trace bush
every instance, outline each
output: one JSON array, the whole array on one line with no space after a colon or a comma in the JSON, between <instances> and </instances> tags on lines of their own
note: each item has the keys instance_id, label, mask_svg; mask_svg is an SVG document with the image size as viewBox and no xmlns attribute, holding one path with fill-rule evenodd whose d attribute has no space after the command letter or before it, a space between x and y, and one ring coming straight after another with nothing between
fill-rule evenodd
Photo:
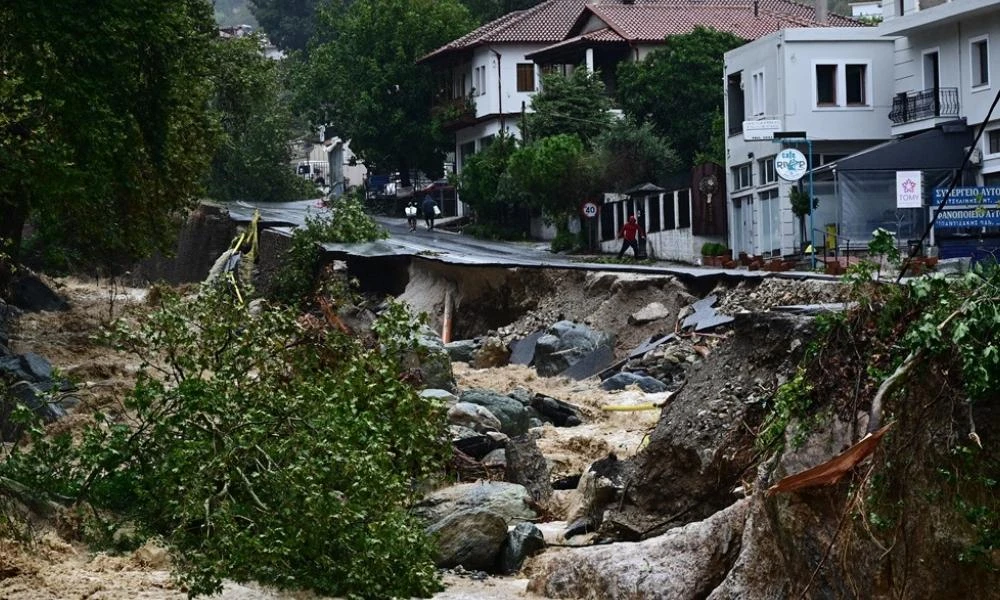
<instances>
[{"instance_id":1,"label":"bush","mask_svg":"<svg viewBox=\"0 0 1000 600\"><path fill-rule=\"evenodd\" d=\"M388 233L365 213L363 202L359 194L348 194L330 202L331 215L325 217L307 218L304 226L295 229L292 235L290 247L283 259L281 268L275 278L272 296L290 305L298 305L308 301L315 287L321 255L320 244L326 242L355 243L387 238Z\"/></svg>"},{"instance_id":2,"label":"bush","mask_svg":"<svg viewBox=\"0 0 1000 600\"><path fill-rule=\"evenodd\" d=\"M135 330L119 324L110 338L116 346L145 360L134 389L123 402L128 418L97 414L82 434L44 437L37 428L31 446L14 450L0 470L0 475L25 484L49 497L116 512L99 530L110 532L127 520L143 535L161 535L171 548L179 578L194 596L219 591L222 577L360 598L406 597L429 594L438 587L430 542L407 509L414 499L414 484L439 469L444 458L443 412L400 379L399 357L413 341L414 325L401 305L392 305L375 324L373 340L355 339L337 329L303 324L290 309L266 309L253 317L220 290L208 290L193 299L166 295L160 308Z\"/></svg>"}]
</instances>

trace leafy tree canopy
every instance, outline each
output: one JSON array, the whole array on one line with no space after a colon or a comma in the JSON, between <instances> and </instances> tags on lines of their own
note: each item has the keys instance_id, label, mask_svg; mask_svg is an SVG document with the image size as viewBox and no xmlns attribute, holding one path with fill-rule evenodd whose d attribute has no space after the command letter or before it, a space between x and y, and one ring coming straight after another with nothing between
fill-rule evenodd
<instances>
[{"instance_id":1,"label":"leafy tree canopy","mask_svg":"<svg viewBox=\"0 0 1000 600\"><path fill-rule=\"evenodd\" d=\"M289 167L291 152L288 140L293 137L293 118L284 97L280 77L281 64L262 55L262 40L255 36L235 39L219 39L216 43L213 68L215 88L214 108L218 111L222 128L221 143L213 159L206 188L209 197L219 200L289 201L305 198L316 191L305 180L295 175Z\"/></svg>"},{"instance_id":2,"label":"leafy tree canopy","mask_svg":"<svg viewBox=\"0 0 1000 600\"><path fill-rule=\"evenodd\" d=\"M339 0L248 0L250 10L267 34L270 41L280 48L287 51L305 51L316 30L319 9L327 5L337 4ZM341 0L346 4L351 0Z\"/></svg>"},{"instance_id":3,"label":"leafy tree canopy","mask_svg":"<svg viewBox=\"0 0 1000 600\"><path fill-rule=\"evenodd\" d=\"M267 307L253 314L220 287L184 299L167 293L159 308L137 327L118 324L110 341L143 362L134 390L123 401L128 417L97 413L81 432L46 435L37 427L31 443L8 454L0 466L4 478L27 486L46 500L75 504L94 533L126 545L122 523L131 522L133 546L149 535L160 535L173 551L175 568L191 596L218 592L223 577L354 598L426 597L438 588L432 544L407 508L415 498L414 484L439 471L447 448L442 408L423 398L401 378L400 359L412 345L416 324L401 305L393 304L375 323L372 334L355 338L338 329L300 320L298 311Z\"/></svg>"},{"instance_id":4,"label":"leafy tree canopy","mask_svg":"<svg viewBox=\"0 0 1000 600\"><path fill-rule=\"evenodd\" d=\"M676 154L665 139L657 135L650 124L636 125L629 120L617 120L610 128L595 139L595 151L602 170L601 179L602 188L610 191L621 192L636 185L648 182L665 185L670 175L676 172L680 164Z\"/></svg>"},{"instance_id":5,"label":"leafy tree canopy","mask_svg":"<svg viewBox=\"0 0 1000 600\"><path fill-rule=\"evenodd\" d=\"M10 0L0 5L0 66L4 72L0 88L0 236L19 248L23 222L30 217L36 226L35 248L57 263L121 265L156 248L165 249L171 245L169 220L197 197L205 168L214 149L216 126L207 108L212 91L209 75L211 45L217 34L209 3L199 0L152 0L145 2L100 2L81 10L65 1Z\"/></svg>"},{"instance_id":6,"label":"leafy tree canopy","mask_svg":"<svg viewBox=\"0 0 1000 600\"><path fill-rule=\"evenodd\" d=\"M418 169L432 176L441 175L445 149L454 143L431 124L430 111L435 89L429 66L415 64L418 58L471 30L473 24L468 12L457 0L356 0L348 9L327 6L320 11L322 26L337 30L334 39L312 47L306 73L298 83L302 105L318 107L313 117L316 122L330 123L340 136L351 140L352 147L368 165L383 171L400 171L407 186L410 169Z\"/></svg>"},{"instance_id":7,"label":"leafy tree canopy","mask_svg":"<svg viewBox=\"0 0 1000 600\"><path fill-rule=\"evenodd\" d=\"M612 116L610 112L611 100L605 92L605 87L598 73L578 67L569 76L550 74L543 77L541 90L531 100L532 113L526 115L526 139L533 140L561 134L575 134L588 148L594 138L610 126Z\"/></svg>"},{"instance_id":8,"label":"leafy tree canopy","mask_svg":"<svg viewBox=\"0 0 1000 600\"><path fill-rule=\"evenodd\" d=\"M665 46L650 53L643 61L622 63L618 69L618 96L625 113L642 123L651 122L658 133L669 139L685 165L693 164L696 153L711 146L713 114L722 111L724 98L720 80L723 69L723 56L725 52L741 45L746 42L732 34L698 26L692 33L668 37Z\"/></svg>"},{"instance_id":9,"label":"leafy tree canopy","mask_svg":"<svg viewBox=\"0 0 1000 600\"><path fill-rule=\"evenodd\" d=\"M561 134L543 138L517 150L510 158L508 170L512 183L524 192L526 198L533 206L552 218L560 228L565 226L565 217L576 212L578 204L594 191L596 167L593 160L593 155L587 152L579 138L574 135Z\"/></svg>"}]
</instances>

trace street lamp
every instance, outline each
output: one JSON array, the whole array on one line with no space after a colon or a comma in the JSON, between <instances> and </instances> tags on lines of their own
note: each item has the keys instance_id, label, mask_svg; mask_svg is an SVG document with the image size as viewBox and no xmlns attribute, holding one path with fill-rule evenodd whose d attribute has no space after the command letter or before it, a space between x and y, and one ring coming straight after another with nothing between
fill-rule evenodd
<instances>
[{"instance_id":1,"label":"street lamp","mask_svg":"<svg viewBox=\"0 0 1000 600\"><path fill-rule=\"evenodd\" d=\"M798 144L802 143L806 144L808 154L806 158L806 163L811 163L813 154L812 147L812 142L808 137L806 131L775 131L772 136L775 143L790 144ZM813 220L814 186L813 185L813 164L807 164L806 168L808 172L808 194L811 264L815 270L816 264L815 230ZM786 177L782 177L796 182L802 175L800 172L796 178L793 173L792 178ZM795 169L791 172L795 173Z\"/></svg>"}]
</instances>

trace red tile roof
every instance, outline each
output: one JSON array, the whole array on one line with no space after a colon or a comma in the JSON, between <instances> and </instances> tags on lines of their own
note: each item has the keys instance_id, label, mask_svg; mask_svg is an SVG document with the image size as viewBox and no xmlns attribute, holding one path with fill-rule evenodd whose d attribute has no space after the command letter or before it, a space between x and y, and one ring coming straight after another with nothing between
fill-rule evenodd
<instances>
[{"instance_id":1,"label":"red tile roof","mask_svg":"<svg viewBox=\"0 0 1000 600\"><path fill-rule=\"evenodd\" d=\"M759 0L755 17L753 0L635 0L630 5L618 0L547 0L531 8L510 13L477 29L422 57L420 62L439 58L481 45L512 43L538 43L549 44L582 39L597 41L659 42L669 35L689 33L698 25L729 32L750 41L784 28L826 26L863 26L859 21L830 13L826 24L816 23L814 7L790 0ZM593 13L609 26L583 35L574 35Z\"/></svg>"},{"instance_id":2,"label":"red tile roof","mask_svg":"<svg viewBox=\"0 0 1000 600\"><path fill-rule=\"evenodd\" d=\"M493 43L548 43L560 41L568 35L578 16L582 13L587 0L547 0L531 8L510 13L479 28L422 57L420 62L436 58L455 51Z\"/></svg>"},{"instance_id":3,"label":"red tile roof","mask_svg":"<svg viewBox=\"0 0 1000 600\"><path fill-rule=\"evenodd\" d=\"M689 33L697 26L709 27L722 31L726 31L745 39L752 40L785 28L835 26L863 26L857 21L831 13L825 24L816 22L813 7L785 0L761 0L755 17L753 2L745 0L638 0L635 5L625 5L618 2L599 1L586 7L626 40L636 42L651 42L662 41L666 36Z\"/></svg>"}]
</instances>

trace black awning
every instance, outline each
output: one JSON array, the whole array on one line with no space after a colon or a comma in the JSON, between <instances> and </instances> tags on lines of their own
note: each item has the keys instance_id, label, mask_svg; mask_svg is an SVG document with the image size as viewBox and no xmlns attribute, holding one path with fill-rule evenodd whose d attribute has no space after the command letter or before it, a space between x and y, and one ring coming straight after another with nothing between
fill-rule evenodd
<instances>
[{"instance_id":1,"label":"black awning","mask_svg":"<svg viewBox=\"0 0 1000 600\"><path fill-rule=\"evenodd\" d=\"M873 170L895 171L900 170L942 170L957 169L961 167L966 153L973 140L973 130L963 122L953 122L915 135L886 142L831 163L814 170L814 175L830 171Z\"/></svg>"}]
</instances>

